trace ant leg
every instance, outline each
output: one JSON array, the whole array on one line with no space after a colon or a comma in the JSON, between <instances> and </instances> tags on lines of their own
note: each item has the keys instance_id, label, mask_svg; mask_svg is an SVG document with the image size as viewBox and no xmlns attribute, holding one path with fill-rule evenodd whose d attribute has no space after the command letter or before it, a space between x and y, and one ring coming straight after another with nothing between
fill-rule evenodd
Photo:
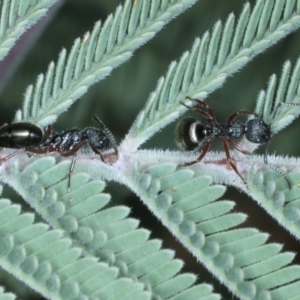
<instances>
[{"instance_id":1,"label":"ant leg","mask_svg":"<svg viewBox=\"0 0 300 300\"><path fill-rule=\"evenodd\" d=\"M89 143L90 146L95 153L100 155L102 161L105 162L104 158L102 154L99 150L95 148L93 144Z\"/></svg>"},{"instance_id":2,"label":"ant leg","mask_svg":"<svg viewBox=\"0 0 300 300\"><path fill-rule=\"evenodd\" d=\"M232 168L236 173L242 180L245 184L246 186L247 184L245 180L241 175L238 170L236 166L232 161L230 154L229 148L226 140L224 138L223 140L223 144L226 155L227 160Z\"/></svg>"},{"instance_id":3,"label":"ant leg","mask_svg":"<svg viewBox=\"0 0 300 300\"><path fill-rule=\"evenodd\" d=\"M250 154L250 152L241 148L230 138L228 138L227 141L232 147L244 154Z\"/></svg>"},{"instance_id":4,"label":"ant leg","mask_svg":"<svg viewBox=\"0 0 300 300\"><path fill-rule=\"evenodd\" d=\"M182 102L180 102L182 105L198 114L203 116L208 119L211 119L211 116L207 113L199 109L191 107ZM192 99L190 100L195 100L193 99Z\"/></svg>"},{"instance_id":5,"label":"ant leg","mask_svg":"<svg viewBox=\"0 0 300 300\"><path fill-rule=\"evenodd\" d=\"M25 151L32 152L34 154L44 154L50 152L54 152L52 151L44 150L37 148L30 147L26 147L25 150Z\"/></svg>"},{"instance_id":6,"label":"ant leg","mask_svg":"<svg viewBox=\"0 0 300 300\"><path fill-rule=\"evenodd\" d=\"M73 156L69 170L68 177L68 191L69 201L72 201L71 184L71 176L73 172L75 166L76 160L76 154L73 155Z\"/></svg>"},{"instance_id":7,"label":"ant leg","mask_svg":"<svg viewBox=\"0 0 300 300\"><path fill-rule=\"evenodd\" d=\"M216 124L216 121L217 123L215 115L211 107L203 101L198 99L194 99L189 97L185 97L188 99L194 101L199 105L206 108L208 112L209 117L208 118L213 120ZM202 111L198 109L193 109L194 111L198 113L198 111Z\"/></svg>"},{"instance_id":8,"label":"ant leg","mask_svg":"<svg viewBox=\"0 0 300 300\"><path fill-rule=\"evenodd\" d=\"M189 166L201 161L208 151L210 147L211 142L209 141L211 140L207 141L204 147L202 152L198 158L199 159L197 159L194 161L187 163L186 163L182 166Z\"/></svg>"},{"instance_id":9,"label":"ant leg","mask_svg":"<svg viewBox=\"0 0 300 300\"><path fill-rule=\"evenodd\" d=\"M255 113L249 110L242 110L238 111L230 115L227 121L227 124L231 124L231 123L237 116L242 115L252 115L256 117L257 118L259 118L259 116Z\"/></svg>"},{"instance_id":10,"label":"ant leg","mask_svg":"<svg viewBox=\"0 0 300 300\"><path fill-rule=\"evenodd\" d=\"M1 125L0 128L1 128L5 126L9 124L7 123L5 123Z\"/></svg>"},{"instance_id":11,"label":"ant leg","mask_svg":"<svg viewBox=\"0 0 300 300\"><path fill-rule=\"evenodd\" d=\"M65 152L60 148L55 146L50 145L46 150L37 148L27 147L26 146L25 151L31 152L37 154L42 154L56 152L60 154L61 156L66 157L73 155L86 143L88 142L88 140L84 140L82 141L81 141L77 144L74 147L71 151Z\"/></svg>"},{"instance_id":12,"label":"ant leg","mask_svg":"<svg viewBox=\"0 0 300 300\"><path fill-rule=\"evenodd\" d=\"M5 162L20 152L24 150L25 149L19 149L15 151L9 155L5 157L0 159L0 163L1 165L4 161Z\"/></svg>"},{"instance_id":13,"label":"ant leg","mask_svg":"<svg viewBox=\"0 0 300 300\"><path fill-rule=\"evenodd\" d=\"M277 172L284 178L287 183L289 189L291 189L292 188L292 184L290 180L284 172L277 168L269 164L267 159L268 155L268 153L269 143L267 143L264 154L264 163L270 167L272 169Z\"/></svg>"},{"instance_id":14,"label":"ant leg","mask_svg":"<svg viewBox=\"0 0 300 300\"><path fill-rule=\"evenodd\" d=\"M88 140L83 140L78 143L78 144L74 146L72 150L67 152L62 152L64 151L60 148L56 148L50 149L53 150L49 152L56 152L60 154L61 156L66 157L74 155L76 155L76 152L86 143L88 143Z\"/></svg>"}]
</instances>

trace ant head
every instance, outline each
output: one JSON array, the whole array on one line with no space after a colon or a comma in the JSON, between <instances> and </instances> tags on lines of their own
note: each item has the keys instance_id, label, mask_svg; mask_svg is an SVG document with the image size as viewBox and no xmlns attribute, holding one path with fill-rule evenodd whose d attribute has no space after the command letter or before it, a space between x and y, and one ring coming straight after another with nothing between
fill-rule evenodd
<instances>
[{"instance_id":1,"label":"ant head","mask_svg":"<svg viewBox=\"0 0 300 300\"><path fill-rule=\"evenodd\" d=\"M179 149L191 151L196 149L202 142L205 138L206 137L204 125L202 125L197 119L190 117L186 117L188 118L181 119L177 124L175 130L175 140L177 145Z\"/></svg>"},{"instance_id":2,"label":"ant head","mask_svg":"<svg viewBox=\"0 0 300 300\"><path fill-rule=\"evenodd\" d=\"M270 125L266 124L262 119L255 118L248 121L246 125L246 131L245 133L246 137L250 142L260 144L269 143L271 139L272 135L271 129Z\"/></svg>"},{"instance_id":3,"label":"ant head","mask_svg":"<svg viewBox=\"0 0 300 300\"><path fill-rule=\"evenodd\" d=\"M110 131L99 118L98 116L94 115L93 118L94 121L98 123L101 127L102 132L104 133L109 140L111 144L111 145L114 150L116 157L116 161L118 156L118 151L116 142L113 135Z\"/></svg>"}]
</instances>

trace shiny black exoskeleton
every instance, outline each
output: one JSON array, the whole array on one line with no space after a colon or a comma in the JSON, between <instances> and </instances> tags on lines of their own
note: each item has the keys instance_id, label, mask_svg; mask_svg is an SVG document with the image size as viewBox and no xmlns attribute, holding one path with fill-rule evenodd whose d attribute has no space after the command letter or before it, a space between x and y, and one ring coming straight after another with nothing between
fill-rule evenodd
<instances>
[{"instance_id":1,"label":"shiny black exoskeleton","mask_svg":"<svg viewBox=\"0 0 300 300\"><path fill-rule=\"evenodd\" d=\"M67 130L61 133L53 133L52 127L48 126L45 131L46 138L36 147L27 147L26 150L35 153L40 154L52 152L57 152L63 156L70 156L75 154L84 144L88 143L94 152L100 155L102 160L104 161L101 151L108 149L110 142L117 156L117 148L115 144L114 138L110 132L99 119L99 118L93 115L93 119L101 125L102 129L92 127L88 127L83 129L74 128L74 129Z\"/></svg>"},{"instance_id":2,"label":"shiny black exoskeleton","mask_svg":"<svg viewBox=\"0 0 300 300\"><path fill-rule=\"evenodd\" d=\"M266 144L266 147L264 155L264 163L268 165L268 147L272 136L271 125L274 119L280 105L299 105L292 103L279 103L275 108L271 117L270 124L265 123L256 113L246 110L240 110L230 115L225 125L218 123L211 107L201 100L188 98L198 104L197 108L192 108L182 103L186 107L203 116L206 120L206 124L202 124L197 119L189 117L183 119L178 122L175 131L175 135L177 146L182 150L189 150L187 151L198 150L204 143L204 147L199 157L194 161L184 164L186 166L194 164L202 160L208 151L213 139L218 138L222 139L227 161L240 178L245 182L243 178L238 171L236 166L232 160L230 155L229 146L230 145L237 150L248 155L248 151L240 148L232 139L238 139L245 135L246 139L253 143L262 144ZM248 120L245 124L233 120L240 115L253 115L255 118ZM286 181L290 189L291 187L291 182L283 172L273 166L269 166L273 169L278 172ZM203 106L206 110L201 109Z\"/></svg>"},{"instance_id":3,"label":"shiny black exoskeleton","mask_svg":"<svg viewBox=\"0 0 300 300\"><path fill-rule=\"evenodd\" d=\"M19 149L27 147L33 147L37 146L42 142L44 138L44 134L42 129L35 125L31 123L25 122L17 122L10 124L6 124L0 127L0 147L9 148L14 148Z\"/></svg>"},{"instance_id":4,"label":"shiny black exoskeleton","mask_svg":"<svg viewBox=\"0 0 300 300\"><path fill-rule=\"evenodd\" d=\"M112 134L109 130L100 120L97 116L93 116L94 121L96 121L101 127L101 129L96 128L92 127L88 127L83 129L74 128L74 129L67 130L61 133L53 133L53 130L51 126L48 126L45 131L46 138L36 147L28 147L24 150L34 153L39 154L49 153L52 152L56 152L65 157L74 155L70 167L68 177L68 186L69 194L70 196L71 175L75 166L76 158L75 154L84 144L88 144L95 153L100 155L102 161L105 162L102 152L108 149L110 144L114 151L114 153L109 155L110 159L110 163L115 162L118 157L118 152L115 140Z\"/></svg>"},{"instance_id":5,"label":"shiny black exoskeleton","mask_svg":"<svg viewBox=\"0 0 300 300\"><path fill-rule=\"evenodd\" d=\"M76 153L84 144L88 144L95 153L100 155L102 161L112 163L116 161L118 157L118 152L115 140L112 134L106 126L102 123L98 117L94 116L92 117L101 127L101 129L90 127L82 129L75 128L59 133L54 133L52 126L47 126L44 132L34 124L23 122L14 123L10 125L5 125L0 128L0 147L11 148L15 148L19 149L8 156L0 159L1 163L9 159L18 153L23 150L37 154L43 154L52 152L56 152L65 157L74 155L69 169L68 188L70 193L70 179L75 165L76 157ZM105 160L103 156L102 151L109 149L110 144L114 151L113 153L108 155L108 160Z\"/></svg>"}]
</instances>

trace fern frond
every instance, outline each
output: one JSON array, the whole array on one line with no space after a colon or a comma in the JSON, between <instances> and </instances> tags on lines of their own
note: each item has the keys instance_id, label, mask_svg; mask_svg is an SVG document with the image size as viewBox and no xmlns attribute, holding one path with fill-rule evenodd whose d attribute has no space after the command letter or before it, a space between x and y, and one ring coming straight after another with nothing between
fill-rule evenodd
<instances>
[{"instance_id":1,"label":"fern frond","mask_svg":"<svg viewBox=\"0 0 300 300\"><path fill-rule=\"evenodd\" d=\"M52 6L58 0L48 0L34 1L8 0L4 0L1 5L0 26L0 60L2 60L8 53L15 43L18 38L30 27L39 19L45 15L50 6Z\"/></svg>"},{"instance_id":2,"label":"fern frond","mask_svg":"<svg viewBox=\"0 0 300 300\"><path fill-rule=\"evenodd\" d=\"M0 202L0 213L1 217L0 232L0 249L1 257L0 261L1 267L20 279L46 297L53 299L64 299L68 298L89 297L93 295L97 295L107 300L110 292L106 290L107 285L115 284L114 293L123 293L128 296L129 290L131 297L138 293L142 292L143 285L139 283L135 283L131 280L118 278L118 272L117 268L108 267L106 264L98 263L96 258L91 257L82 258L82 251L78 248L71 247L72 241L62 237L62 231L56 230L49 230L47 225L43 224L33 223L33 215L29 214L20 214L20 206L11 204L10 201L1 199ZM144 295L143 299L149 299L149 293L143 291ZM88 284L92 280L98 284ZM73 273L69 274L72 269Z\"/></svg>"},{"instance_id":3,"label":"fern frond","mask_svg":"<svg viewBox=\"0 0 300 300\"><path fill-rule=\"evenodd\" d=\"M233 202L226 200L215 201L224 194L224 187L211 184L211 178L207 176L197 176L191 169L177 170L175 163L165 163L143 169L137 167L134 175L136 179L133 189L142 195L142 200L171 231L174 235L197 259L235 294L241 299L248 298L260 299L263 295L270 297L272 293L278 293L286 285L291 286L300 280L300 266L288 266L294 257L293 253L284 252L280 253L281 246L273 243L267 245L268 234L262 233L255 229L249 228L234 229L236 226L242 224L246 217L243 213L230 213L233 206ZM300 292L297 288L295 293Z\"/></svg>"},{"instance_id":4,"label":"fern frond","mask_svg":"<svg viewBox=\"0 0 300 300\"><path fill-rule=\"evenodd\" d=\"M300 213L297 201L293 201L300 197L297 185L300 179L298 164L296 161L288 163L278 163L278 165L286 168L285 171L291 181L295 185L291 190L287 189L285 179L281 177L279 173L272 170L267 166L260 168L256 165L249 169L248 180L250 190L256 199L263 208L285 228L290 232L298 239L300 239L300 231L297 225L298 220L300 220ZM290 61L285 62L278 84L276 84L278 77L274 74L271 76L266 90L260 91L257 99L257 103L255 111L267 124L270 124L272 133L275 134L290 124L296 118L300 115L300 91L299 87L300 75L300 59L299 57L293 69L292 69ZM246 149L250 152L254 151L260 145L251 143L244 138L240 143L241 149ZM276 160L271 165L276 164ZM281 102L282 105L277 108Z\"/></svg>"},{"instance_id":5,"label":"fern frond","mask_svg":"<svg viewBox=\"0 0 300 300\"><path fill-rule=\"evenodd\" d=\"M285 179L278 174L279 173L269 169L267 165L264 171L256 165L253 166L248 175L249 181L249 188L258 203L276 220L287 230L295 236L299 241L300 237L300 232L298 224L300 220L300 207L299 202L300 194L298 185L300 181L300 174L299 170L294 170L296 166L300 165L296 161L292 161L288 167L293 171L289 171L288 176L292 183L293 184L292 189L288 189L286 185Z\"/></svg>"},{"instance_id":6,"label":"fern frond","mask_svg":"<svg viewBox=\"0 0 300 300\"><path fill-rule=\"evenodd\" d=\"M121 206L108 208L104 208L109 200L109 195L103 194L104 182L96 180L89 181L89 175L80 173L72 176L71 184L72 192L72 201L69 202L66 177L70 163L66 161L56 164L54 157L44 157L32 162L20 172L16 166L14 172L7 173L6 180L11 186L16 187L27 202L53 227L64 231L64 236L70 238L74 245L82 249L86 255L95 256L110 265L115 266L123 277L128 279L135 277L138 283L150 287L153 294L161 298L174 296L178 293L190 293L188 289L195 289L195 275L179 273L183 266L183 262L174 258L174 252L169 250L161 249L161 241L148 239L150 234L148 230L138 228L138 221L127 217L130 209ZM210 291L207 291L207 296L217 296ZM176 282L176 289L173 288ZM77 276L72 274L72 278Z\"/></svg>"},{"instance_id":7,"label":"fern frond","mask_svg":"<svg viewBox=\"0 0 300 300\"><path fill-rule=\"evenodd\" d=\"M86 33L82 40L76 39L68 56L65 49L61 52L57 64L51 63L46 74L39 75L35 86L29 86L26 91L22 115L19 111L15 116L15 120L25 120L39 125L43 127L54 122L59 114L66 110L79 98L84 94L91 85L106 77L115 68L129 59L135 50L152 38L156 33L172 19L196 2L196 0L190 0L162 1L156 0L150 1L139 1L134 6L132 0L127 0L123 6L119 5L114 14L109 16L101 27L100 21L96 23L91 33Z\"/></svg>"},{"instance_id":8,"label":"fern frond","mask_svg":"<svg viewBox=\"0 0 300 300\"><path fill-rule=\"evenodd\" d=\"M14 294L10 293L5 293L4 288L2 287L0 287L0 299L7 300L12 300L16 299L16 296Z\"/></svg>"},{"instance_id":9,"label":"fern frond","mask_svg":"<svg viewBox=\"0 0 300 300\"><path fill-rule=\"evenodd\" d=\"M251 13L250 4L246 3L235 27L234 26L235 16L230 14L223 28L220 21L215 24L211 34L205 33L202 39L196 39L190 52L184 53L179 62L172 62L165 77L159 79L156 89L151 93L145 106L138 116L123 144L130 139L131 146L138 147L160 129L178 117L186 108L179 102L186 101L187 96L204 99L217 88L221 87L227 78L239 70L257 55L296 29L300 27L300 15L294 2L284 3L280 1L268 1L258 0ZM281 13L284 8L284 14Z\"/></svg>"},{"instance_id":10,"label":"fern frond","mask_svg":"<svg viewBox=\"0 0 300 300\"><path fill-rule=\"evenodd\" d=\"M280 79L278 84L276 86L277 77L275 74L271 75L266 92L265 90L260 91L257 101L256 113L262 116L263 120L268 124L272 121L271 126L272 132L275 134L290 124L293 120L299 116L300 112L300 90L299 86L300 76L300 59L299 57L292 71L290 61L285 62ZM277 111L273 120L271 120L274 114L274 110L279 103L284 103Z\"/></svg>"}]
</instances>

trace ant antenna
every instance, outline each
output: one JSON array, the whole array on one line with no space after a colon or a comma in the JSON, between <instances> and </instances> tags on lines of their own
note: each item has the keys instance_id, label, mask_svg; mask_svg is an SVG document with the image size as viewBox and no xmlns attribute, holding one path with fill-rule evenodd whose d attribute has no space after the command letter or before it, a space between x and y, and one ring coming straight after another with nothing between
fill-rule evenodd
<instances>
[{"instance_id":1,"label":"ant antenna","mask_svg":"<svg viewBox=\"0 0 300 300\"><path fill-rule=\"evenodd\" d=\"M103 131L108 138L111 144L113 149L114 149L116 155L118 155L118 151L116 142L114 137L110 130L109 130L99 118L98 116L94 115L93 118L93 120L99 124L102 128Z\"/></svg>"},{"instance_id":2,"label":"ant antenna","mask_svg":"<svg viewBox=\"0 0 300 300\"><path fill-rule=\"evenodd\" d=\"M280 174L286 181L289 189L293 188L292 187L292 184L290 180L286 174L282 171L274 166L269 164L268 161L268 150L270 142L269 144L269 141L266 145L264 156L264 163L270 167L272 169Z\"/></svg>"}]
</instances>

